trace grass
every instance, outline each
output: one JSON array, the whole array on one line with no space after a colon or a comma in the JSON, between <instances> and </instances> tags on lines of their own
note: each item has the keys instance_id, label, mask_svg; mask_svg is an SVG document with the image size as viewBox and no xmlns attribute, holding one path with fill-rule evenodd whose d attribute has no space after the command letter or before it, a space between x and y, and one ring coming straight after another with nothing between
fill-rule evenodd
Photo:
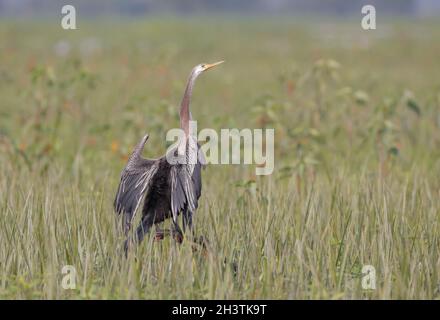
<instances>
[{"instance_id":1,"label":"grass","mask_svg":"<svg viewBox=\"0 0 440 320\"><path fill-rule=\"evenodd\" d=\"M377 31L362 32L358 21L339 23L223 19L219 17L212 20L167 18L132 21L81 23L79 31L64 31L47 22L0 21L0 208L0 297L6 299L136 299L257 299L440 299L440 73L440 34L437 23L425 21L394 21L379 26ZM213 62L224 58L227 63L198 79L191 108L200 128L275 128L275 170L271 176L254 176L255 166L209 166L203 173L204 184L200 207L195 218L196 232L209 239L209 250L193 252L188 242L178 245L169 239L159 243L147 238L126 260L121 253L123 240L112 206L121 170L133 146L146 132L150 134L144 156L155 157L164 154L166 131L178 125L178 106L190 68L201 62ZM77 270L76 290L64 290L61 285L64 265L73 265ZM362 289L362 267L371 264L376 269L376 290Z\"/></svg>"}]
</instances>

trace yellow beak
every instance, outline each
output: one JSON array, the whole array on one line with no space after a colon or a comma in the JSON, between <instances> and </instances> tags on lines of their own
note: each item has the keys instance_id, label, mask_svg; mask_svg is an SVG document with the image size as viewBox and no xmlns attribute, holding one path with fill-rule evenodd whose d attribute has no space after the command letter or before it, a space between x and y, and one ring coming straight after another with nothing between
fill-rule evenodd
<instances>
[{"instance_id":1,"label":"yellow beak","mask_svg":"<svg viewBox=\"0 0 440 320\"><path fill-rule=\"evenodd\" d=\"M225 61L218 61L220 62L216 62L211 64L205 64L204 71L205 71L209 69L218 65L222 64Z\"/></svg>"}]
</instances>

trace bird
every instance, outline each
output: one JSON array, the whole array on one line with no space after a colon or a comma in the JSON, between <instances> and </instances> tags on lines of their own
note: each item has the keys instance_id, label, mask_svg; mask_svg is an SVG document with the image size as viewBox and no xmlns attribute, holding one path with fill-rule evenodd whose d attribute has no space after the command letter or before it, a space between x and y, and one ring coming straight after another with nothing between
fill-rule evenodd
<instances>
[{"instance_id":1,"label":"bird","mask_svg":"<svg viewBox=\"0 0 440 320\"><path fill-rule=\"evenodd\" d=\"M122 216L123 230L127 238L124 243L124 248L126 256L132 243L139 244L150 231L152 227L156 225L156 238L163 239L165 235L172 235L180 244L183 240L184 234L187 229L194 235L193 222L193 215L198 207L198 201L201 195L202 187L201 169L206 165L206 161L195 136L190 134L190 122L192 118L190 110L190 103L195 81L200 74L224 62L220 61L211 64L205 63L199 64L194 67L189 75L183 97L180 106L180 127L182 136L175 145L170 148L162 157L155 159L146 159L141 156L149 136L145 134L135 147L122 171L114 202L114 208L118 216ZM143 199L143 204L141 221L135 232L130 236L131 225ZM157 225L168 218L172 219L172 230L160 230ZM178 218L182 214L183 232L179 225Z\"/></svg>"}]
</instances>

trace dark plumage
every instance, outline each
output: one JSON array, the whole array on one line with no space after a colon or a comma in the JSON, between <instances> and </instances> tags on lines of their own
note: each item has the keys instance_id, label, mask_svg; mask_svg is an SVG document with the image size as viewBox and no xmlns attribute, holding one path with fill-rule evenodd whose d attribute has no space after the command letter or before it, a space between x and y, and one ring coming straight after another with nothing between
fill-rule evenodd
<instances>
[{"instance_id":1,"label":"dark plumage","mask_svg":"<svg viewBox=\"0 0 440 320\"><path fill-rule=\"evenodd\" d=\"M181 105L180 116L180 127L184 132L184 136L175 147L170 150L168 154L158 159L145 159L141 157L142 152L149 135L145 135L135 148L121 174L121 178L114 203L115 210L119 214L123 214L124 230L127 235L131 227L132 221L143 199L144 199L141 222L136 231L134 240L139 243L150 230L153 225L161 222L168 218L173 217L173 233L179 235L182 240L183 234L178 223L178 217L182 212L183 218L183 232L187 227L192 230L192 216L198 207L198 201L201 195L202 186L201 175L201 170L204 163L204 158L196 139L189 134L189 122L191 118L189 106L194 81L200 73L218 64L215 64L202 64L195 67L191 72ZM167 155L173 156L178 162L169 162ZM124 247L127 252L130 242L128 238Z\"/></svg>"}]
</instances>

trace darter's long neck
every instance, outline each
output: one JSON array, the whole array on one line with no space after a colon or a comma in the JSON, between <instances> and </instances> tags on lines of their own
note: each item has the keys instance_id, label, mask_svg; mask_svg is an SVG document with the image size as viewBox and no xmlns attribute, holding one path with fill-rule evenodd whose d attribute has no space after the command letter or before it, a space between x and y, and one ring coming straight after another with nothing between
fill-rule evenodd
<instances>
[{"instance_id":1,"label":"darter's long neck","mask_svg":"<svg viewBox=\"0 0 440 320\"><path fill-rule=\"evenodd\" d=\"M188 137L189 135L189 122L191 119L190 111L189 110L189 106L192 93L193 86L196 78L197 78L197 74L194 72L192 72L189 78L181 104L180 113L180 128L184 131L186 136Z\"/></svg>"}]
</instances>

